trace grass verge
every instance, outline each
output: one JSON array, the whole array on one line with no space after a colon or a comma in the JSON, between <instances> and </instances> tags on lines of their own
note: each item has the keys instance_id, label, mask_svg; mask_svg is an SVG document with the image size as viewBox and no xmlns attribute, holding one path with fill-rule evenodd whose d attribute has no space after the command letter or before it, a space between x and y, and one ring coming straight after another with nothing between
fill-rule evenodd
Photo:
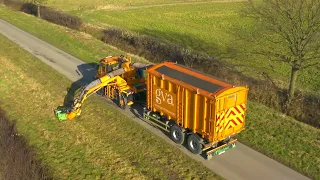
<instances>
[{"instance_id":1,"label":"grass verge","mask_svg":"<svg viewBox=\"0 0 320 180\"><path fill-rule=\"evenodd\" d=\"M300 172L316 179L320 179L319 175L320 171L318 153L320 149L319 141L320 133L319 129L316 129L298 122L262 105L256 103L250 102L247 123L247 130L243 132L240 136L241 141L248 145L281 162L295 169ZM87 40L78 32L69 30L65 28L53 25L44 21L16 12L12 12L8 10L0 11L0 17L11 14L11 18L7 17L6 20L38 36L43 36L42 39L50 41L48 43L58 44L67 52L71 52L75 49L83 53L78 54L78 57L84 54L90 54L79 58L90 62L97 60L88 58L95 56L91 52L97 52L104 49L106 45L92 38ZM114 111L100 112L111 107L99 100L96 101L102 107L94 110L104 114L104 118L111 114L116 114L117 118L121 116ZM95 100L89 99L87 104L82 111L89 112L91 106L97 107L94 105ZM91 117L84 114L79 118L84 119L80 122L91 124L91 121L85 121ZM119 131L123 122L113 127ZM102 133L104 128L97 124L98 130ZM54 92L63 92L64 88L55 90ZM58 38L49 38L53 34ZM59 96L61 101L57 101L58 105L62 100L62 96ZM44 27L42 29L36 28L38 26ZM53 33L48 32L52 30ZM18 18L12 18L13 17L20 17ZM54 108L57 104L53 105Z\"/></svg>"},{"instance_id":2,"label":"grass verge","mask_svg":"<svg viewBox=\"0 0 320 180\"><path fill-rule=\"evenodd\" d=\"M182 153L176 153L176 149L146 130L138 124L123 116L111 106L104 103L97 97L91 98L84 109L85 113L76 121L59 122L54 118L53 109L63 101L65 89L70 85L70 81L20 48L0 35L0 62L3 66L0 70L1 80L0 85L1 103L0 107L7 111L9 119L17 119L16 125L19 133L28 139L30 146L37 150L37 154L40 160L51 169L54 179L195 179L221 179L212 172ZM19 62L21 56L25 58ZM18 85L23 81L23 86Z\"/></svg>"}]
</instances>

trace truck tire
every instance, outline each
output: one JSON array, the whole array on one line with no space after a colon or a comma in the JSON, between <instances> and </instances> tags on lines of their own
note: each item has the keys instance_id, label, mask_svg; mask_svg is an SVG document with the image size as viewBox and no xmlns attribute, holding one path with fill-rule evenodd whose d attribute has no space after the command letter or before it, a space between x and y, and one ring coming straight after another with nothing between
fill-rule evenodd
<instances>
[{"instance_id":1,"label":"truck tire","mask_svg":"<svg viewBox=\"0 0 320 180\"><path fill-rule=\"evenodd\" d=\"M177 144L183 144L185 139L185 135L181 128L179 126L175 125L174 125L170 127L170 136L173 141Z\"/></svg>"},{"instance_id":2,"label":"truck tire","mask_svg":"<svg viewBox=\"0 0 320 180\"><path fill-rule=\"evenodd\" d=\"M127 101L127 96L125 94L121 94L119 98L118 104L121 109L125 110L127 107L128 99Z\"/></svg>"},{"instance_id":3,"label":"truck tire","mask_svg":"<svg viewBox=\"0 0 320 180\"><path fill-rule=\"evenodd\" d=\"M113 92L114 96L112 100L114 100L112 101L118 105L119 99L119 94L118 90L114 89Z\"/></svg>"},{"instance_id":4,"label":"truck tire","mask_svg":"<svg viewBox=\"0 0 320 180\"><path fill-rule=\"evenodd\" d=\"M105 88L106 87L102 88L101 89L97 91L97 94L100 96L104 96L105 94Z\"/></svg>"},{"instance_id":5,"label":"truck tire","mask_svg":"<svg viewBox=\"0 0 320 180\"><path fill-rule=\"evenodd\" d=\"M195 134L190 134L188 137L187 142L187 146L190 152L192 152L194 154L200 154L202 151L202 144L200 142L200 138Z\"/></svg>"}]
</instances>

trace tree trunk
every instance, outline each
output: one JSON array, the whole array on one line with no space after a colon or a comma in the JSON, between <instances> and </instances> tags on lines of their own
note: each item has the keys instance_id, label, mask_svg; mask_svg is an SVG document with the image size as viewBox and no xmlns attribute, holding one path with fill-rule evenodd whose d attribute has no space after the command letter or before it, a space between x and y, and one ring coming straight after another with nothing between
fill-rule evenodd
<instances>
[{"instance_id":1,"label":"tree trunk","mask_svg":"<svg viewBox=\"0 0 320 180\"><path fill-rule=\"evenodd\" d=\"M40 14L40 5L37 5L37 17L40 18L41 17Z\"/></svg>"},{"instance_id":2,"label":"tree trunk","mask_svg":"<svg viewBox=\"0 0 320 180\"><path fill-rule=\"evenodd\" d=\"M293 99L295 90L296 82L297 77L299 68L298 68L294 66L293 66L291 71L291 75L289 89L288 100L289 104L292 99Z\"/></svg>"}]
</instances>

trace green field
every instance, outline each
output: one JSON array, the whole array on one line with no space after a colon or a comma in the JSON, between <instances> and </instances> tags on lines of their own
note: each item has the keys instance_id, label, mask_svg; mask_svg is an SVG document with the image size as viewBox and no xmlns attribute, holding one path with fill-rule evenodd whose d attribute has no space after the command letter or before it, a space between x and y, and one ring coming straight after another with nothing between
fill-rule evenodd
<instances>
[{"instance_id":1,"label":"green field","mask_svg":"<svg viewBox=\"0 0 320 180\"><path fill-rule=\"evenodd\" d=\"M64 85L57 87L54 80L62 78L48 68L45 67L32 58L33 66L23 64L19 65L17 61L12 61L19 66L25 66L30 68L21 68L24 73L23 77L27 77L34 80L32 81L43 82L44 86L40 89L35 89L30 88L30 92L22 94L15 91L19 90L14 86L8 85L8 78L1 82L0 94L6 94L0 97L0 101L6 102L5 108L10 112L11 117L27 119L31 123L42 123L42 125L35 124L39 129L32 128L25 134L32 133L29 136L40 150L45 161L53 166L58 166L52 157L46 157L46 145L51 145L41 138L37 140L38 136L32 134L37 131L48 131L51 133L49 137L56 134L60 138L54 137L54 140L58 140L69 139L65 142L58 142L58 146L63 149L72 156L81 157L75 153L77 148L101 148L99 147L92 147L85 143L90 142L95 143L99 142L102 147L101 142L109 141L119 145L115 140L101 134L110 130L105 126L98 128L102 124L110 122L109 118L100 119L89 118L103 112L102 117L116 117L120 119L116 121L112 121L114 130L118 129L127 123L132 126L131 120L123 117L112 108L96 98L89 99L84 107L82 116L77 120L73 122L61 123L56 122L53 117L52 110L63 102L63 94L70 83L64 79ZM320 150L320 130L306 125L264 106L250 101L246 130L240 136L240 141L257 150L295 169L300 172L316 179L320 179L320 160L318 153ZM104 56L110 55L119 51L110 47L103 43L89 36L79 32L55 25L25 14L11 11L5 8L0 6L0 17L52 44L56 45L67 52L75 55L86 62L92 62ZM137 126L142 135L133 132L137 138L142 138L149 143L154 141L160 145L162 141ZM17 95L21 96L27 94L32 94L36 102L32 107L24 106L28 99L32 101L31 96L25 96L27 99L20 103L17 98L12 97ZM66 150L74 141L73 136L81 132L80 143L76 149ZM44 115L38 118L39 112L33 112L34 107L43 107L48 109ZM132 152L122 156L139 160L141 155L136 152ZM125 153L126 147L120 145L120 147L114 151L120 153ZM119 139L123 139L130 144L133 139L126 139L123 135L118 134ZM13 53L5 48L1 54ZM44 101L40 99L52 98L52 102ZM20 113L21 107L29 109ZM32 69L47 69L40 72L36 70L32 71ZM44 92L44 95L39 96L38 92ZM153 163L148 161L141 164ZM11 71L12 79L15 75ZM143 149L144 144L138 147ZM10 103L10 99L16 100ZM9 47L13 46L11 42ZM55 167L58 169L64 167ZM58 152L62 152L61 148ZM30 75L30 72L35 72Z\"/></svg>"},{"instance_id":2,"label":"green field","mask_svg":"<svg viewBox=\"0 0 320 180\"><path fill-rule=\"evenodd\" d=\"M205 2L192 2L182 3L179 1L173 1L169 4L165 1L139 1L130 5L131 0L123 0L118 3L112 1L102 2L97 2L94 7L86 4L82 1L76 3L80 8L71 8L64 3L74 3L73 1L66 1L56 0L54 1L49 1L48 6L52 6L67 11L80 17L87 23L106 28L114 26L131 30L143 34L149 35L181 44L187 47L206 52L212 55L217 55L223 58L226 63L232 64L234 68L248 75L258 78L265 78L261 73L266 73L275 80L275 83L282 87L287 87L290 74L290 67L283 63L275 62L270 62L269 59L251 54L243 54L244 51L256 52L256 49L263 49L268 43L262 39L261 43L255 45L248 42L246 36L254 27L253 21L240 15L241 9L246 7L246 3L235 1L217 2L213 1ZM297 87L305 91L319 94L320 84L320 72L315 68L311 68L300 72Z\"/></svg>"},{"instance_id":3,"label":"green field","mask_svg":"<svg viewBox=\"0 0 320 180\"><path fill-rule=\"evenodd\" d=\"M101 9L110 10L128 8L135 8L141 6L152 6L173 5L179 3L177 4L201 3L213 1L219 2L232 1L240 1L238 0L90 0L92 1L80 0L75 2L73 1L64 1L62 4L60 0L48 0L47 3L52 7L59 9L71 10L86 9Z\"/></svg>"}]
</instances>

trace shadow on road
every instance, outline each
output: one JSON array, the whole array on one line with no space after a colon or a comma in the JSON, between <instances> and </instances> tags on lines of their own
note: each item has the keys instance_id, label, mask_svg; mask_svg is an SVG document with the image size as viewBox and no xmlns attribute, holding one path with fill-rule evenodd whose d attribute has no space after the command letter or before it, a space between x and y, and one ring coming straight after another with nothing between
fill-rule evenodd
<instances>
[{"instance_id":1,"label":"shadow on road","mask_svg":"<svg viewBox=\"0 0 320 180\"><path fill-rule=\"evenodd\" d=\"M82 78L72 83L70 87L67 90L67 94L64 99L64 107L69 107L72 105L74 98L75 95L78 89L86 85L95 79L97 63L87 63L86 64L82 64L78 66L76 72L78 73L76 74L82 75Z\"/></svg>"}]
</instances>

